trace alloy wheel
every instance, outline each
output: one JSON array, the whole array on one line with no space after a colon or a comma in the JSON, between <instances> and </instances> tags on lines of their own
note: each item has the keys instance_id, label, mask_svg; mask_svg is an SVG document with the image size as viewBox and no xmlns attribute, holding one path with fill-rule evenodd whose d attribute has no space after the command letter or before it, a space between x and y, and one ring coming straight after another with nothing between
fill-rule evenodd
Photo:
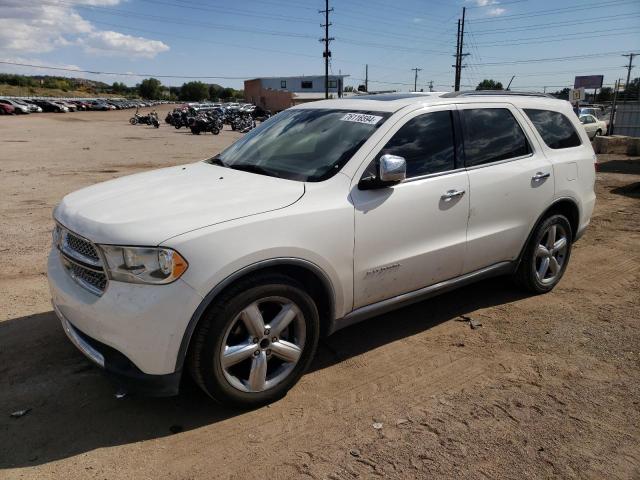
<instances>
[{"instance_id":1,"label":"alloy wheel","mask_svg":"<svg viewBox=\"0 0 640 480\"><path fill-rule=\"evenodd\" d=\"M551 224L542 236L538 246L537 246L534 259L535 265L536 276L539 282L546 285L554 283L559 277L565 262L569 240L566 231L563 226L556 224Z\"/></svg>"},{"instance_id":2,"label":"alloy wheel","mask_svg":"<svg viewBox=\"0 0 640 480\"><path fill-rule=\"evenodd\" d=\"M282 297L267 297L253 302L239 312L228 327L223 338L219 359L225 378L233 387L244 392L255 393L271 389L285 380L294 369L303 351L306 335L306 326L305 319L299 307L289 299Z\"/></svg>"}]
</instances>

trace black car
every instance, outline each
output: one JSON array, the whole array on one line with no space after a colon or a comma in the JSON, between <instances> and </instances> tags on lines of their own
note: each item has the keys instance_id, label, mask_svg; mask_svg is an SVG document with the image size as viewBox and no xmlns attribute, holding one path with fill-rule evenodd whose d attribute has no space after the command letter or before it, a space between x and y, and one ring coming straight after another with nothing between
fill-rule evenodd
<instances>
[{"instance_id":1,"label":"black car","mask_svg":"<svg viewBox=\"0 0 640 480\"><path fill-rule=\"evenodd\" d=\"M62 113L66 110L60 105L56 103L46 100L32 100L29 102L33 103L42 108L43 112L49 112Z\"/></svg>"}]
</instances>

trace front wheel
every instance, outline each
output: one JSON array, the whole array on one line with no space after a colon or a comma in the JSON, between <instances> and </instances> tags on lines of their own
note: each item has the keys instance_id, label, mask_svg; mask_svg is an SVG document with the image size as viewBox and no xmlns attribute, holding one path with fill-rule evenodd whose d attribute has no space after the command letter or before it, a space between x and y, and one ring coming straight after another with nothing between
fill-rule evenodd
<instances>
[{"instance_id":1,"label":"front wheel","mask_svg":"<svg viewBox=\"0 0 640 480\"><path fill-rule=\"evenodd\" d=\"M602 131L603 130L599 129L595 132L595 137L600 136L602 135Z\"/></svg>"},{"instance_id":2,"label":"front wheel","mask_svg":"<svg viewBox=\"0 0 640 480\"><path fill-rule=\"evenodd\" d=\"M316 350L319 336L319 317L316 305L300 284L287 276L276 274L258 276L241 281L222 295L209 310L196 329L189 357L189 368L194 379L207 394L221 403L237 407L250 408L270 403L282 397L294 386L311 362Z\"/></svg>"},{"instance_id":3,"label":"front wheel","mask_svg":"<svg viewBox=\"0 0 640 480\"><path fill-rule=\"evenodd\" d=\"M133 118L130 118L130 124L132 125L136 125L138 122L136 118L135 117L131 117Z\"/></svg>"},{"instance_id":4,"label":"front wheel","mask_svg":"<svg viewBox=\"0 0 640 480\"><path fill-rule=\"evenodd\" d=\"M516 275L516 280L525 288L534 293L545 293L551 291L558 283L562 277L568 264L572 248L572 230L569 221L563 215L557 214L549 217L540 223L534 231L521 259Z\"/></svg>"}]
</instances>

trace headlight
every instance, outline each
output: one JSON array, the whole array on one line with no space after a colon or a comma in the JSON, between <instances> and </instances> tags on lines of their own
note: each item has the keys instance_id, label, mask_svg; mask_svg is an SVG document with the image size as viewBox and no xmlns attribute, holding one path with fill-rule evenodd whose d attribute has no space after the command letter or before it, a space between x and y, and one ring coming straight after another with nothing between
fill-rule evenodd
<instances>
[{"instance_id":1,"label":"headlight","mask_svg":"<svg viewBox=\"0 0 640 480\"><path fill-rule=\"evenodd\" d=\"M99 245L106 259L108 275L113 280L132 283L161 284L171 283L180 277L188 269L188 263L179 253L174 250L166 248L140 247L129 247L106 245Z\"/></svg>"}]
</instances>

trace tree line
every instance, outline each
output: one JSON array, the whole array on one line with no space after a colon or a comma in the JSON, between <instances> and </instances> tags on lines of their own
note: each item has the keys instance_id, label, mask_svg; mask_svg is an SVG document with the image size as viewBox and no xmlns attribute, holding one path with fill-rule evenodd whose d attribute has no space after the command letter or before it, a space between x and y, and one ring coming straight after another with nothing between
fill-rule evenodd
<instances>
[{"instance_id":1,"label":"tree line","mask_svg":"<svg viewBox=\"0 0 640 480\"><path fill-rule=\"evenodd\" d=\"M114 94L132 98L142 98L152 100L177 100L194 101L226 99L238 99L243 98L243 91L214 84L208 84L198 81L187 82L180 86L163 86L160 80L153 78L148 78L133 86L129 86L122 82L115 82L110 85L106 83L88 79L51 76L32 76L0 73L0 84L5 84L28 88L36 88L55 89L65 91L83 91L93 95L108 94Z\"/></svg>"}]
</instances>

